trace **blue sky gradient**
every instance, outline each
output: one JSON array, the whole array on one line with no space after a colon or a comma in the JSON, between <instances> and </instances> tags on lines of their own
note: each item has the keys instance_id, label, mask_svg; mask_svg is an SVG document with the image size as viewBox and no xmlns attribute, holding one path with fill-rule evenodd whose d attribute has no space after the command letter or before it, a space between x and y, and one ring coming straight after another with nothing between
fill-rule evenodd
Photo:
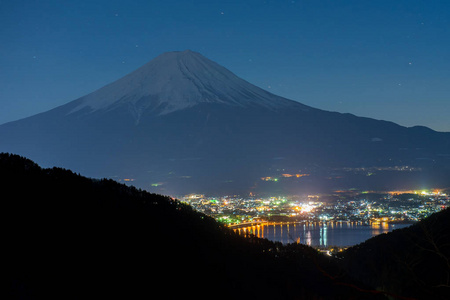
<instances>
[{"instance_id":1,"label":"blue sky gradient","mask_svg":"<svg viewBox=\"0 0 450 300\"><path fill-rule=\"evenodd\" d=\"M68 102L93 91L127 74L164 52L189 49L200 53L222 65L249 82L282 96L314 107L392 121L406 126L423 125L439 131L450 131L450 1L389 0L369 1L310 0L282 1L180 1L176 0L154 1L66 1L0 0L0 124L42 112Z\"/></svg>"}]
</instances>

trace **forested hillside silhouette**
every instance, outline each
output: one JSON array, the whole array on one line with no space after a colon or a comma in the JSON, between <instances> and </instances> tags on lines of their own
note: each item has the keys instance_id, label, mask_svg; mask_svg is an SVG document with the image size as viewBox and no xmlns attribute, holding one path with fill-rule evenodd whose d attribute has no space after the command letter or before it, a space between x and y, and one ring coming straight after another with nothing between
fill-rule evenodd
<instances>
[{"instance_id":1,"label":"forested hillside silhouette","mask_svg":"<svg viewBox=\"0 0 450 300\"><path fill-rule=\"evenodd\" d=\"M397 295L401 295L406 299L450 299L450 209L447 208L409 227L396 230L390 233L377 236L349 249L343 253L342 265L350 274L362 280L367 284L374 287L378 290Z\"/></svg>"},{"instance_id":2,"label":"forested hillside silhouette","mask_svg":"<svg viewBox=\"0 0 450 300\"><path fill-rule=\"evenodd\" d=\"M176 297L257 299L450 299L450 210L446 209L412 226L375 237L359 245L350 248L336 258L323 256L311 247L297 244L284 245L251 236L241 237L209 217L170 197L154 194L105 179L90 179L60 168L44 169L24 157L2 153L0 157L1 204L5 222L4 234L2 239L4 270L7 277L7 299L84 299L116 297L131 299L158 297L172 299Z\"/></svg>"},{"instance_id":3,"label":"forested hillside silhouette","mask_svg":"<svg viewBox=\"0 0 450 300\"><path fill-rule=\"evenodd\" d=\"M354 286L371 289L344 276L339 279L349 285L336 284L329 274L342 274L341 269L329 258L322 256L315 249L302 245L283 245L254 237L241 237L206 215L193 211L189 206L169 197L153 194L109 180L90 179L60 168L44 169L24 157L2 153L0 157L0 178L2 211L6 221L2 240L4 271L7 276L7 299L103 299L112 297L125 299L194 297L198 299L224 298L249 299L383 299L382 296L359 291Z\"/></svg>"}]
</instances>

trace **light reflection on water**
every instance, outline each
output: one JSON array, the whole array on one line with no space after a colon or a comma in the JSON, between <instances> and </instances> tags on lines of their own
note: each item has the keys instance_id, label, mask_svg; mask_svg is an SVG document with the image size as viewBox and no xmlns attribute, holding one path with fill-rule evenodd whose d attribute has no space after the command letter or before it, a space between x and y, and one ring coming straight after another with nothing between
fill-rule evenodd
<instances>
[{"instance_id":1,"label":"light reflection on water","mask_svg":"<svg viewBox=\"0 0 450 300\"><path fill-rule=\"evenodd\" d=\"M410 224L402 224L374 223L370 225L365 225L355 222L303 222L299 223L279 224L266 224L256 225L246 228L236 229L240 234L251 233L261 238L266 238L272 241L282 242L283 244L292 243L300 243L316 247L339 246L350 246L358 244L372 237L380 234L389 232L393 230L410 226Z\"/></svg>"}]
</instances>

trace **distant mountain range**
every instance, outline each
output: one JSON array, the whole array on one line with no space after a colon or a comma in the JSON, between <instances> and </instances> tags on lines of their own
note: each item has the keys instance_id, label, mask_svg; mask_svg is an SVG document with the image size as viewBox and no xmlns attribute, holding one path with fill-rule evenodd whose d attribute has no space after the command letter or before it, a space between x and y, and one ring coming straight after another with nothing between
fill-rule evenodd
<instances>
[{"instance_id":1,"label":"distant mountain range","mask_svg":"<svg viewBox=\"0 0 450 300\"><path fill-rule=\"evenodd\" d=\"M46 112L0 126L0 151L11 152L29 157L45 166L60 166L94 177L108 177L156 192L173 195L196 193L234 194L239 193L303 193L353 188L365 189L418 188L450 186L450 133L440 133L424 127L405 128L394 123L316 109L272 94L245 81L223 67L195 52L188 51L164 53L130 74L90 94Z\"/></svg>"}]
</instances>

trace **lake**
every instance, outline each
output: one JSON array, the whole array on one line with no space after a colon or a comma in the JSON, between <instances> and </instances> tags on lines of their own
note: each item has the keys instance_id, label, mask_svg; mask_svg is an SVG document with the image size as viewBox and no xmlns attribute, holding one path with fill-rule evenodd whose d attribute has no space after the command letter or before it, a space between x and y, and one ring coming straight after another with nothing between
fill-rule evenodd
<instances>
[{"instance_id":1,"label":"lake","mask_svg":"<svg viewBox=\"0 0 450 300\"><path fill-rule=\"evenodd\" d=\"M280 242L284 244L291 243L300 243L315 247L320 247L337 246L342 247L355 245L377 235L389 232L393 230L407 227L412 224L399 224L379 223L368 225L355 222L303 222L299 223L279 224L263 224L239 229L235 229L241 233L250 232L261 238L266 238L272 241Z\"/></svg>"}]
</instances>

